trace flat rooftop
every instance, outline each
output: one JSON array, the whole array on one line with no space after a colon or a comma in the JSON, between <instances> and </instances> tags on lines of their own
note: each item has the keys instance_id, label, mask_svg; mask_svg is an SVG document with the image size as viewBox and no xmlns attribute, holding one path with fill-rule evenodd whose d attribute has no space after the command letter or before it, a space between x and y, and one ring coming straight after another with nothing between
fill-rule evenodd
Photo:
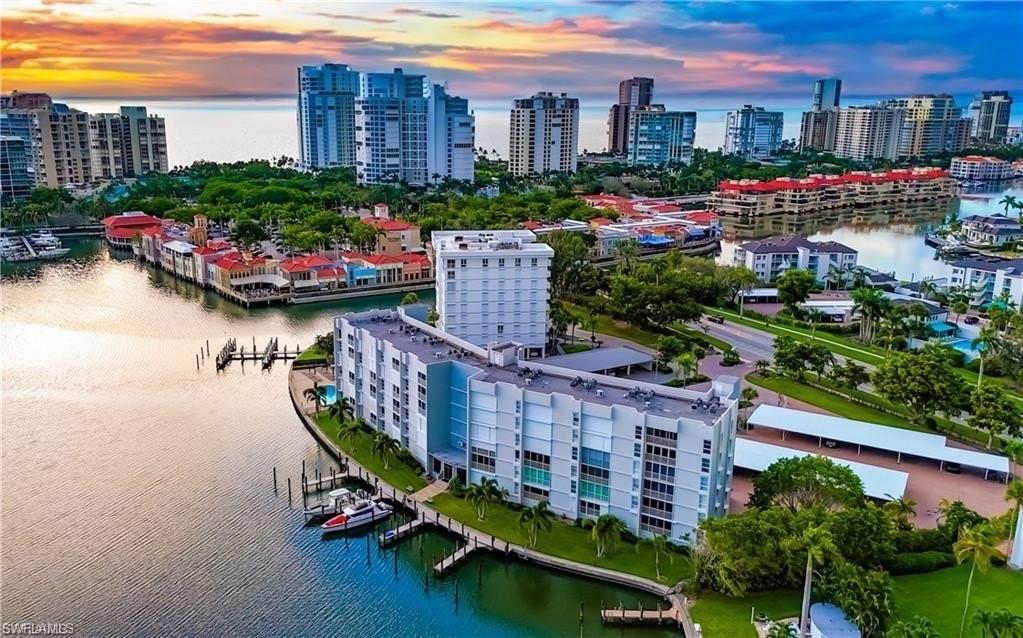
<instances>
[{"instance_id":1,"label":"flat rooftop","mask_svg":"<svg viewBox=\"0 0 1023 638\"><path fill-rule=\"evenodd\" d=\"M434 231L431 235L431 243L436 251L448 253L471 252L493 252L510 251L521 252L529 254L553 256L553 248L548 244L536 241L536 235L530 230L494 230L490 231L474 230L463 231Z\"/></svg>"},{"instance_id":2,"label":"flat rooftop","mask_svg":"<svg viewBox=\"0 0 1023 638\"><path fill-rule=\"evenodd\" d=\"M504 367L490 366L485 359L442 338L432 336L403 321L396 310L344 314L345 319L379 339L385 340L403 352L413 354L425 363L458 361L479 369L481 374L473 378L486 381L507 383L539 392L556 392L595 404L609 406L621 405L633 407L640 411L672 419L684 417L712 424L721 416L728 402L714 410L704 408L696 401L700 397L709 398L707 392L691 391L693 400L669 394L680 390L664 387L664 393L654 389L653 394L629 396L629 388L619 386L650 388L651 384L616 378L614 386L604 383L598 383L587 388L584 380L593 379L593 374L560 367L558 374L544 371L530 379L524 371L548 364L549 359L520 360L517 364Z\"/></svg>"},{"instance_id":3,"label":"flat rooftop","mask_svg":"<svg viewBox=\"0 0 1023 638\"><path fill-rule=\"evenodd\" d=\"M620 347L596 348L586 351L543 358L538 362L583 372L598 372L631 366L645 365L652 363L653 359L652 355L629 347L619 346Z\"/></svg>"}]
</instances>

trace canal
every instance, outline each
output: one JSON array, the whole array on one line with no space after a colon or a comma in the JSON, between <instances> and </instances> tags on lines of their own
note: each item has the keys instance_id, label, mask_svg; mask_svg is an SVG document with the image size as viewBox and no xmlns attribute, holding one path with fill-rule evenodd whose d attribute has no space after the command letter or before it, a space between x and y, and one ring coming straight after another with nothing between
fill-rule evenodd
<instances>
[{"instance_id":1,"label":"canal","mask_svg":"<svg viewBox=\"0 0 1023 638\"><path fill-rule=\"evenodd\" d=\"M424 566L453 543L433 534L401 545L398 555L380 553L367 536L323 540L317 528L304 526L298 499L289 505L284 477L297 479L302 463L326 469L330 461L299 423L288 399L285 365L266 372L236 363L219 376L209 364L196 371L195 355L208 338L213 351L229 336L261 345L273 336L290 345L308 345L316 334L328 332L335 313L398 302L393 298L250 311L129 260L112 258L96 240L76 240L70 260L4 270L2 300L2 586L0 596L3 622L72 623L77 635L212 636L619 636L620 630L601 627L597 612L601 603L654 606L653 596L492 558L476 558L448 579L423 585ZM668 636L671 631L629 629L625 636ZM277 466L282 490L273 492L271 467ZM456 577L460 596L456 611L454 593ZM578 624L580 602L584 610L584 626Z\"/></svg>"}]
</instances>

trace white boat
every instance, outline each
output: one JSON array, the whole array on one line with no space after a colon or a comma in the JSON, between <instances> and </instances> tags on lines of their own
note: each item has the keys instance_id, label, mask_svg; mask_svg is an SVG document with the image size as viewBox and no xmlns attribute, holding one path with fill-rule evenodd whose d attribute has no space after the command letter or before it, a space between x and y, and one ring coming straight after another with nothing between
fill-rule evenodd
<instances>
[{"instance_id":1,"label":"white boat","mask_svg":"<svg viewBox=\"0 0 1023 638\"><path fill-rule=\"evenodd\" d=\"M342 513L344 507L350 504L354 501L354 496L351 491L346 488L339 488L328 493L326 499L319 503L311 504L305 508L304 513L309 516L313 516L332 515Z\"/></svg>"},{"instance_id":2,"label":"white boat","mask_svg":"<svg viewBox=\"0 0 1023 638\"><path fill-rule=\"evenodd\" d=\"M320 527L326 532L346 531L387 519L392 514L393 510L391 506L383 502L375 500L359 500L343 508L341 513L327 520Z\"/></svg>"},{"instance_id":3,"label":"white boat","mask_svg":"<svg viewBox=\"0 0 1023 638\"><path fill-rule=\"evenodd\" d=\"M29 241L34 247L49 248L59 248L61 245L61 241L48 230L42 230L28 236Z\"/></svg>"}]
</instances>

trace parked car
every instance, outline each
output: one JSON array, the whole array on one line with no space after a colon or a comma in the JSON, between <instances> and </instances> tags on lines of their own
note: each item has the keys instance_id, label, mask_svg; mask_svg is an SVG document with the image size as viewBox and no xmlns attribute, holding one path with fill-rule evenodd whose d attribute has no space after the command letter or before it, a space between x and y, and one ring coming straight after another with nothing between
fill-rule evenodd
<instances>
[{"instance_id":1,"label":"parked car","mask_svg":"<svg viewBox=\"0 0 1023 638\"><path fill-rule=\"evenodd\" d=\"M945 471L949 473L956 474L961 474L961 467L959 463L950 462L946 462L944 466Z\"/></svg>"},{"instance_id":2,"label":"parked car","mask_svg":"<svg viewBox=\"0 0 1023 638\"><path fill-rule=\"evenodd\" d=\"M706 315L706 319L711 322L718 324L723 324L724 320L722 317L714 315Z\"/></svg>"},{"instance_id":3,"label":"parked car","mask_svg":"<svg viewBox=\"0 0 1023 638\"><path fill-rule=\"evenodd\" d=\"M964 318L964 323L969 325L973 325L979 323L980 319L978 316L973 315L969 315Z\"/></svg>"}]
</instances>

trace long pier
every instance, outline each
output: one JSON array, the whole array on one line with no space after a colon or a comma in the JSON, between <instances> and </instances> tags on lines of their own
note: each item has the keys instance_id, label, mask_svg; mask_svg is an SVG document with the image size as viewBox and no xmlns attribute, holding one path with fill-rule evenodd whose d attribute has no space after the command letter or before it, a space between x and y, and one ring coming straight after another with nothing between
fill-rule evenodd
<instances>
[{"instance_id":1,"label":"long pier","mask_svg":"<svg viewBox=\"0 0 1023 638\"><path fill-rule=\"evenodd\" d=\"M412 522L384 533L378 538L381 544L390 545L412 536L427 527L435 527L461 538L462 546L451 555L434 565L434 574L438 576L448 573L476 551L487 551L554 569L655 594L665 599L669 606L660 612L648 610L635 616L622 610L622 621L650 622L674 622L681 627L687 638L698 638L688 607L688 601L672 587L638 576L582 563L550 555L497 538L451 518L430 507L428 503L417 500L410 494L386 482L364 468L324 434L303 408L300 396L304 387L298 384L298 376L292 368L289 378L289 393L294 409L305 427L327 452L346 468L350 477L356 477L374 486L377 495L412 510L415 518ZM602 614L604 622L616 622L614 613L606 617Z\"/></svg>"},{"instance_id":2,"label":"long pier","mask_svg":"<svg viewBox=\"0 0 1023 638\"><path fill-rule=\"evenodd\" d=\"M215 360L217 372L224 370L234 361L239 361L243 363L247 361L260 362L263 370L270 369L275 361L296 359L301 351L300 346L296 345L294 350L289 350L287 345L280 351L278 338L272 337L261 352L257 350L255 339L253 337L252 349L247 351L244 345L239 348L236 338L229 338L218 353Z\"/></svg>"}]
</instances>

